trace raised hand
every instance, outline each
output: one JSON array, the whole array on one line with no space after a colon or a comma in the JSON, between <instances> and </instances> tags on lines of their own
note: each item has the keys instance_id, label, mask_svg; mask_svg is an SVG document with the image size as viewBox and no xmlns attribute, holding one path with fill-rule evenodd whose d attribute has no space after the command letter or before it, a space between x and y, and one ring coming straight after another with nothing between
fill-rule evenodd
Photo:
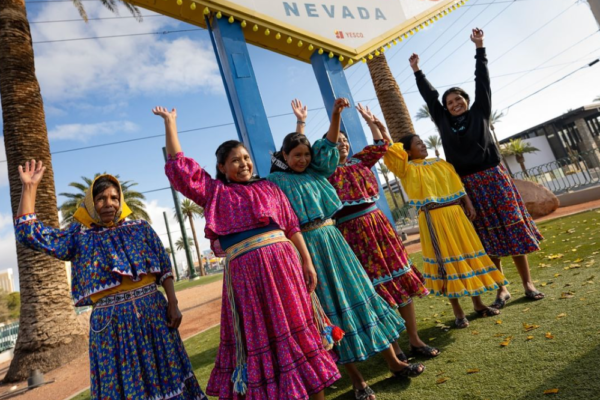
<instances>
[{"instance_id":1,"label":"raised hand","mask_svg":"<svg viewBox=\"0 0 600 400\"><path fill-rule=\"evenodd\" d=\"M414 72L416 72L420 70L419 65L420 58L419 58L418 54L414 53L410 56L409 61L410 65Z\"/></svg>"},{"instance_id":2,"label":"raised hand","mask_svg":"<svg viewBox=\"0 0 600 400\"><path fill-rule=\"evenodd\" d=\"M158 106L154 108L153 107L152 111L154 114L159 116L166 120L169 119L176 119L177 117L177 112L175 108L173 108L170 112L167 108Z\"/></svg>"},{"instance_id":3,"label":"raised hand","mask_svg":"<svg viewBox=\"0 0 600 400\"><path fill-rule=\"evenodd\" d=\"M381 133L383 137L391 143L393 143L392 139L387 130L386 126L375 116L374 117L374 125L378 128Z\"/></svg>"},{"instance_id":4,"label":"raised hand","mask_svg":"<svg viewBox=\"0 0 600 400\"><path fill-rule=\"evenodd\" d=\"M476 28L472 30L472 34L470 36L471 41L476 44L474 45L478 48L484 47L483 43L484 39L484 33L482 29Z\"/></svg>"},{"instance_id":5,"label":"raised hand","mask_svg":"<svg viewBox=\"0 0 600 400\"><path fill-rule=\"evenodd\" d=\"M299 121L305 122L307 118L308 114L307 106L303 106L302 102L298 99L294 99L291 103L291 106L293 110L294 114L297 118L298 122Z\"/></svg>"},{"instance_id":6,"label":"raised hand","mask_svg":"<svg viewBox=\"0 0 600 400\"><path fill-rule=\"evenodd\" d=\"M368 106L363 107L359 102L356 107L357 110L365 120L367 124L371 124L375 123L376 118L370 110Z\"/></svg>"},{"instance_id":7,"label":"raised hand","mask_svg":"<svg viewBox=\"0 0 600 400\"><path fill-rule=\"evenodd\" d=\"M349 101L345 98L339 98L335 100L332 113L335 114L341 114L341 113L345 108L349 108L351 106L350 105Z\"/></svg>"},{"instance_id":8,"label":"raised hand","mask_svg":"<svg viewBox=\"0 0 600 400\"><path fill-rule=\"evenodd\" d=\"M42 161L37 162L34 160L26 162L24 166L19 166L18 169L20 178L23 185L33 185L37 186L41 180L46 169L43 165Z\"/></svg>"}]
</instances>

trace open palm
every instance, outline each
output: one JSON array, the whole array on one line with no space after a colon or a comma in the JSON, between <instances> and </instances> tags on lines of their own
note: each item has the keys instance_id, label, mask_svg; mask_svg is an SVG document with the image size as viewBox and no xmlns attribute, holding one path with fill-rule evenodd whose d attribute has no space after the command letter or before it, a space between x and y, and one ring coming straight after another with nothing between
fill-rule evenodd
<instances>
[{"instance_id":1,"label":"open palm","mask_svg":"<svg viewBox=\"0 0 600 400\"><path fill-rule=\"evenodd\" d=\"M31 184L38 185L42 178L46 168L41 161L37 162L34 160L26 162L24 166L19 166L18 169L21 181L25 185Z\"/></svg>"}]
</instances>

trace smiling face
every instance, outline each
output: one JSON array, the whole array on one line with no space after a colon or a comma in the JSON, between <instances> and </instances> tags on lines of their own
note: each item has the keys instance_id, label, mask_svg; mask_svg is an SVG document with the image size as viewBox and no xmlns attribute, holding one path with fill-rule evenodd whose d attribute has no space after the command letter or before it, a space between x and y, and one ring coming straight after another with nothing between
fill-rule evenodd
<instances>
[{"instance_id":1,"label":"smiling face","mask_svg":"<svg viewBox=\"0 0 600 400\"><path fill-rule=\"evenodd\" d=\"M468 101L459 93L455 92L452 92L447 95L446 100L446 107L449 112L452 116L459 116L468 111L469 105Z\"/></svg>"},{"instance_id":2,"label":"smiling face","mask_svg":"<svg viewBox=\"0 0 600 400\"><path fill-rule=\"evenodd\" d=\"M408 155L411 160L420 159L425 159L428 155L428 151L426 146L419 136L415 136L411 142L410 149L406 150Z\"/></svg>"},{"instance_id":3,"label":"smiling face","mask_svg":"<svg viewBox=\"0 0 600 400\"><path fill-rule=\"evenodd\" d=\"M94 199L94 207L101 220L104 224L107 224L114 221L117 213L120 207L120 194L117 188L113 186L109 186L109 187L97 195Z\"/></svg>"},{"instance_id":4,"label":"smiling face","mask_svg":"<svg viewBox=\"0 0 600 400\"><path fill-rule=\"evenodd\" d=\"M300 144L294 148L288 153L283 152L284 157L288 166L294 171L299 173L304 171L310 165L311 159L311 155L310 148L304 144Z\"/></svg>"},{"instance_id":5,"label":"smiling face","mask_svg":"<svg viewBox=\"0 0 600 400\"><path fill-rule=\"evenodd\" d=\"M345 134L340 132L338 139L337 146L340 156L340 163L344 163L347 158L349 154L349 143L347 138Z\"/></svg>"},{"instance_id":6,"label":"smiling face","mask_svg":"<svg viewBox=\"0 0 600 400\"><path fill-rule=\"evenodd\" d=\"M243 183L251 180L253 171L253 163L249 154L245 147L240 145L231 150L228 155L224 164L218 164L219 170L226 176L229 181Z\"/></svg>"}]
</instances>

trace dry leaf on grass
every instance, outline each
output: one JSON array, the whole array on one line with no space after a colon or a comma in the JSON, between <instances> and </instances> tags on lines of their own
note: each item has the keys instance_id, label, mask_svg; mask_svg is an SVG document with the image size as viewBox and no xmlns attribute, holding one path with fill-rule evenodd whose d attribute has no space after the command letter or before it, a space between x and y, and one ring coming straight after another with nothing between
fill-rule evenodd
<instances>
[{"instance_id":1,"label":"dry leaf on grass","mask_svg":"<svg viewBox=\"0 0 600 400\"><path fill-rule=\"evenodd\" d=\"M550 333L552 332L548 332L545 334L545 338L550 339L554 339L554 336Z\"/></svg>"},{"instance_id":2,"label":"dry leaf on grass","mask_svg":"<svg viewBox=\"0 0 600 400\"><path fill-rule=\"evenodd\" d=\"M529 335L531 336L527 336L526 340L529 341L535 338L533 337L535 336Z\"/></svg>"},{"instance_id":3,"label":"dry leaf on grass","mask_svg":"<svg viewBox=\"0 0 600 400\"><path fill-rule=\"evenodd\" d=\"M560 391L559 390L558 388L553 388L555 389L549 389L544 391L543 394L545 395L552 394L556 394Z\"/></svg>"},{"instance_id":4,"label":"dry leaf on grass","mask_svg":"<svg viewBox=\"0 0 600 400\"><path fill-rule=\"evenodd\" d=\"M552 260L563 258L562 257L565 255L561 254L552 254L546 257L549 259Z\"/></svg>"},{"instance_id":5,"label":"dry leaf on grass","mask_svg":"<svg viewBox=\"0 0 600 400\"><path fill-rule=\"evenodd\" d=\"M436 384L442 384L448 381L451 378L445 377L441 378L439 378L436 382Z\"/></svg>"},{"instance_id":6,"label":"dry leaf on grass","mask_svg":"<svg viewBox=\"0 0 600 400\"><path fill-rule=\"evenodd\" d=\"M557 318L562 318L567 316L567 313L562 313L558 315Z\"/></svg>"},{"instance_id":7,"label":"dry leaf on grass","mask_svg":"<svg viewBox=\"0 0 600 400\"><path fill-rule=\"evenodd\" d=\"M511 336L509 336L505 338L503 342L500 343L500 346L503 347L507 347L510 343L511 342L513 337Z\"/></svg>"},{"instance_id":8,"label":"dry leaf on grass","mask_svg":"<svg viewBox=\"0 0 600 400\"><path fill-rule=\"evenodd\" d=\"M442 371L439 372L435 375L438 376L442 375L446 372L442 370Z\"/></svg>"},{"instance_id":9,"label":"dry leaf on grass","mask_svg":"<svg viewBox=\"0 0 600 400\"><path fill-rule=\"evenodd\" d=\"M472 331L471 334L474 335L479 335L479 332L477 331Z\"/></svg>"},{"instance_id":10,"label":"dry leaf on grass","mask_svg":"<svg viewBox=\"0 0 600 400\"><path fill-rule=\"evenodd\" d=\"M467 374L472 374L480 372L480 369L476 368L472 368L474 369L469 369L467 370Z\"/></svg>"},{"instance_id":11,"label":"dry leaf on grass","mask_svg":"<svg viewBox=\"0 0 600 400\"><path fill-rule=\"evenodd\" d=\"M569 299L574 297L574 293L570 291L566 292L562 292L561 295L560 299Z\"/></svg>"},{"instance_id":12,"label":"dry leaf on grass","mask_svg":"<svg viewBox=\"0 0 600 400\"><path fill-rule=\"evenodd\" d=\"M523 327L526 333L532 330L536 329L540 327L539 325L523 323Z\"/></svg>"},{"instance_id":13,"label":"dry leaf on grass","mask_svg":"<svg viewBox=\"0 0 600 400\"><path fill-rule=\"evenodd\" d=\"M502 320L498 320L494 323L497 325L498 325L502 324Z\"/></svg>"}]
</instances>

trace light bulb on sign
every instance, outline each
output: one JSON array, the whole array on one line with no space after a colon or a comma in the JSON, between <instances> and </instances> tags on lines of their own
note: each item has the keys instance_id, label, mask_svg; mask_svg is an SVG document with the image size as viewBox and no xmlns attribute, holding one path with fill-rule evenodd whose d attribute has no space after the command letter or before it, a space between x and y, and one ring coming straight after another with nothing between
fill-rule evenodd
<instances>
[{"instance_id":1,"label":"light bulb on sign","mask_svg":"<svg viewBox=\"0 0 600 400\"><path fill-rule=\"evenodd\" d=\"M293 40L291 39L293 38L289 37L286 39L286 43L289 44L291 44Z\"/></svg>"},{"instance_id":2,"label":"light bulb on sign","mask_svg":"<svg viewBox=\"0 0 600 400\"><path fill-rule=\"evenodd\" d=\"M380 53L377 49L375 52L375 56L379 56L380 54Z\"/></svg>"},{"instance_id":3,"label":"light bulb on sign","mask_svg":"<svg viewBox=\"0 0 600 400\"><path fill-rule=\"evenodd\" d=\"M349 59L348 61L348 65L353 65L354 62L353 59Z\"/></svg>"},{"instance_id":4,"label":"light bulb on sign","mask_svg":"<svg viewBox=\"0 0 600 400\"><path fill-rule=\"evenodd\" d=\"M328 58L333 58L334 56L333 52L330 52L328 56L330 57Z\"/></svg>"},{"instance_id":5,"label":"light bulb on sign","mask_svg":"<svg viewBox=\"0 0 600 400\"><path fill-rule=\"evenodd\" d=\"M240 25L241 25L242 28L245 28L247 26L247 22L244 20L243 20Z\"/></svg>"},{"instance_id":6,"label":"light bulb on sign","mask_svg":"<svg viewBox=\"0 0 600 400\"><path fill-rule=\"evenodd\" d=\"M278 32L275 36L276 40L279 40L281 38L281 34L279 33Z\"/></svg>"},{"instance_id":7,"label":"light bulb on sign","mask_svg":"<svg viewBox=\"0 0 600 400\"><path fill-rule=\"evenodd\" d=\"M255 24L252 28L253 31L256 32L257 32L259 28L258 29L258 25Z\"/></svg>"},{"instance_id":8,"label":"light bulb on sign","mask_svg":"<svg viewBox=\"0 0 600 400\"><path fill-rule=\"evenodd\" d=\"M373 55L371 54L369 54L368 59L371 60L373 59Z\"/></svg>"},{"instance_id":9,"label":"light bulb on sign","mask_svg":"<svg viewBox=\"0 0 600 400\"><path fill-rule=\"evenodd\" d=\"M364 58L361 59L362 63L366 63L367 62L366 58L362 57Z\"/></svg>"},{"instance_id":10,"label":"light bulb on sign","mask_svg":"<svg viewBox=\"0 0 600 400\"><path fill-rule=\"evenodd\" d=\"M190 8L193 12L196 8L196 5L193 1L190 5Z\"/></svg>"},{"instance_id":11,"label":"light bulb on sign","mask_svg":"<svg viewBox=\"0 0 600 400\"><path fill-rule=\"evenodd\" d=\"M338 59L341 63L344 59L344 58L341 54Z\"/></svg>"},{"instance_id":12,"label":"light bulb on sign","mask_svg":"<svg viewBox=\"0 0 600 400\"><path fill-rule=\"evenodd\" d=\"M216 15L217 19L221 19L222 18L222 14L219 10Z\"/></svg>"},{"instance_id":13,"label":"light bulb on sign","mask_svg":"<svg viewBox=\"0 0 600 400\"><path fill-rule=\"evenodd\" d=\"M184 3L183 2L182 0L177 0L176 4L180 6Z\"/></svg>"},{"instance_id":14,"label":"light bulb on sign","mask_svg":"<svg viewBox=\"0 0 600 400\"><path fill-rule=\"evenodd\" d=\"M299 41L298 41L297 45L298 47L302 47L303 46L303 42L301 40Z\"/></svg>"},{"instance_id":15,"label":"light bulb on sign","mask_svg":"<svg viewBox=\"0 0 600 400\"><path fill-rule=\"evenodd\" d=\"M325 51L321 48L319 48L318 53L320 55L322 55L324 52Z\"/></svg>"},{"instance_id":16,"label":"light bulb on sign","mask_svg":"<svg viewBox=\"0 0 600 400\"><path fill-rule=\"evenodd\" d=\"M228 19L228 21L230 24L234 22L235 20L233 16L230 16Z\"/></svg>"},{"instance_id":17,"label":"light bulb on sign","mask_svg":"<svg viewBox=\"0 0 600 400\"><path fill-rule=\"evenodd\" d=\"M205 15L209 15L210 13L210 11L208 7L205 7L203 11L204 16Z\"/></svg>"},{"instance_id":18,"label":"light bulb on sign","mask_svg":"<svg viewBox=\"0 0 600 400\"><path fill-rule=\"evenodd\" d=\"M308 49L310 51L314 50L314 46L311 44L309 44Z\"/></svg>"},{"instance_id":19,"label":"light bulb on sign","mask_svg":"<svg viewBox=\"0 0 600 400\"><path fill-rule=\"evenodd\" d=\"M267 27L264 32L265 36L269 36L270 35L270 31Z\"/></svg>"}]
</instances>

